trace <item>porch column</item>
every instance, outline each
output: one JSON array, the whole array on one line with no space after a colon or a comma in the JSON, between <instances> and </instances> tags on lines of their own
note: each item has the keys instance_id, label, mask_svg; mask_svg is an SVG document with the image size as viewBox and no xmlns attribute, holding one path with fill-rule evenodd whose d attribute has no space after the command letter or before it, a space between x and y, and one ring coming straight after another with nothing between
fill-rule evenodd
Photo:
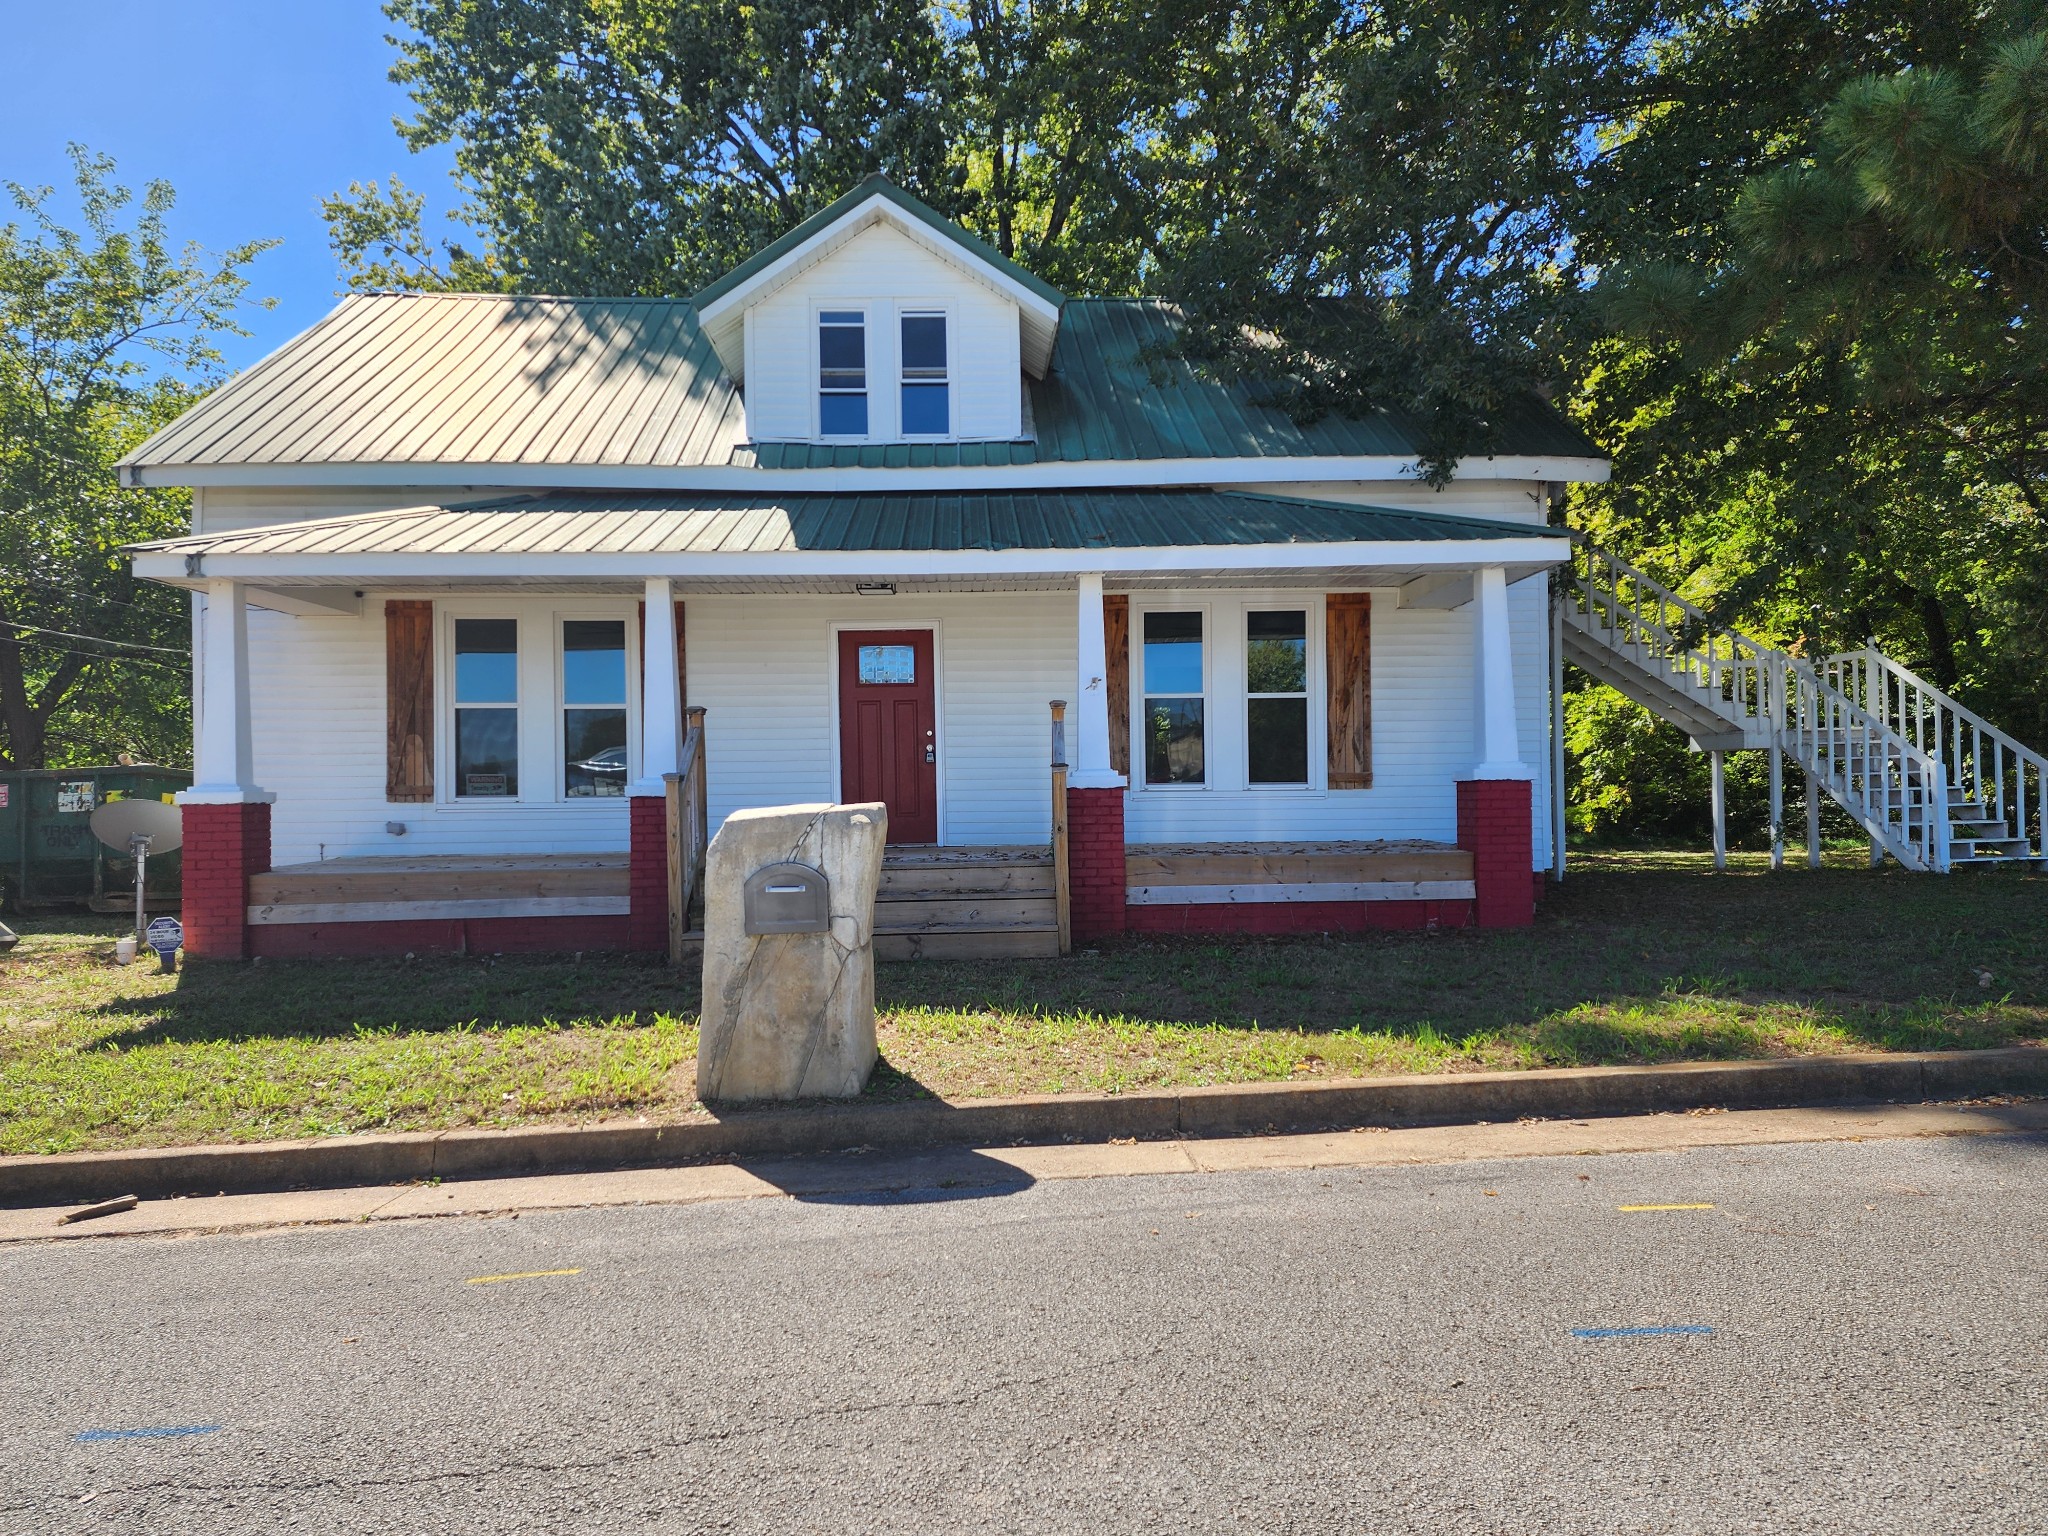
<instances>
[{"instance_id":1,"label":"porch column","mask_svg":"<svg viewBox=\"0 0 2048 1536\"><path fill-rule=\"evenodd\" d=\"M187 953L204 959L242 959L249 954L247 917L249 876L270 869L270 795L255 786L253 775L246 600L241 582L209 580L198 626L194 785L176 798L183 814L182 909Z\"/></svg>"},{"instance_id":2,"label":"porch column","mask_svg":"<svg viewBox=\"0 0 2048 1536\"><path fill-rule=\"evenodd\" d=\"M641 774L628 788L633 797L664 795L663 775L678 770L682 743L679 662L676 640L672 582L666 578L650 578L645 582L642 648L643 694L641 713Z\"/></svg>"},{"instance_id":3,"label":"porch column","mask_svg":"<svg viewBox=\"0 0 2048 1536\"><path fill-rule=\"evenodd\" d=\"M641 772L629 786L629 946L636 950L665 950L668 942L668 843L665 774L680 770L682 737L682 704L672 581L652 577L645 582L642 647Z\"/></svg>"},{"instance_id":4,"label":"porch column","mask_svg":"<svg viewBox=\"0 0 2048 1536\"><path fill-rule=\"evenodd\" d=\"M1078 578L1077 621L1077 683L1073 767L1069 782L1070 788L1122 790L1127 780L1111 768L1108 672L1104 623L1103 576L1099 573L1085 573Z\"/></svg>"},{"instance_id":5,"label":"porch column","mask_svg":"<svg viewBox=\"0 0 2048 1536\"><path fill-rule=\"evenodd\" d=\"M1474 611L1478 762L1473 771L1474 779L1528 779L1534 777L1521 759L1517 733L1506 581L1503 567L1483 567L1476 573Z\"/></svg>"},{"instance_id":6,"label":"porch column","mask_svg":"<svg viewBox=\"0 0 2048 1536\"><path fill-rule=\"evenodd\" d=\"M1125 777L1112 769L1110 755L1109 672L1105 634L1102 574L1084 572L1077 581L1077 685L1068 791L1069 867L1071 927L1074 940L1085 941L1125 931L1126 884L1124 816Z\"/></svg>"},{"instance_id":7,"label":"porch column","mask_svg":"<svg viewBox=\"0 0 2048 1536\"><path fill-rule=\"evenodd\" d=\"M1456 785L1458 845L1473 854L1476 922L1481 926L1524 926L1533 921L1537 877L1533 869L1532 774L1521 758L1517 734L1505 568L1489 565L1474 573L1475 733L1479 759L1469 779Z\"/></svg>"}]
</instances>

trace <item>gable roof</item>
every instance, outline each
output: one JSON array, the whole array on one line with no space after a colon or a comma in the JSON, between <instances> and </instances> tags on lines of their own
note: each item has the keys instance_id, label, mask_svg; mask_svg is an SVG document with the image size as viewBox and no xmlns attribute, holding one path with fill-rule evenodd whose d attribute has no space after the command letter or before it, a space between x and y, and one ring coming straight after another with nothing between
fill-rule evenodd
<instances>
[{"instance_id":1,"label":"gable roof","mask_svg":"<svg viewBox=\"0 0 2048 1536\"><path fill-rule=\"evenodd\" d=\"M129 453L121 465L340 464L676 465L724 463L745 436L743 405L684 300L584 299L475 294L381 293L346 297L334 311L282 348L207 396Z\"/></svg>"},{"instance_id":2,"label":"gable roof","mask_svg":"<svg viewBox=\"0 0 2048 1536\"><path fill-rule=\"evenodd\" d=\"M308 331L209 395L120 461L132 484L143 469L374 467L431 482L435 469L470 484L515 483L575 484L577 468L608 469L612 480L638 472L974 468L1284 459L1413 459L1421 440L1414 423L1392 411L1298 423L1247 383L1212 380L1169 353L1181 320L1173 306L1151 298L1070 300L1047 377L1027 382L1034 436L1015 442L853 445L746 442L742 402L686 300L582 299L479 294L352 295ZM1495 423L1494 455L1549 460L1552 479L1569 472L1554 460L1603 461L1605 454L1557 412L1535 399Z\"/></svg>"},{"instance_id":3,"label":"gable roof","mask_svg":"<svg viewBox=\"0 0 2048 1536\"><path fill-rule=\"evenodd\" d=\"M749 302L876 223L884 221L920 245L1013 301L1018 305L1025 370L1040 376L1049 364L1066 298L1060 291L880 175L873 175L695 294L692 299L704 327L731 376L744 377L743 317Z\"/></svg>"}]
</instances>

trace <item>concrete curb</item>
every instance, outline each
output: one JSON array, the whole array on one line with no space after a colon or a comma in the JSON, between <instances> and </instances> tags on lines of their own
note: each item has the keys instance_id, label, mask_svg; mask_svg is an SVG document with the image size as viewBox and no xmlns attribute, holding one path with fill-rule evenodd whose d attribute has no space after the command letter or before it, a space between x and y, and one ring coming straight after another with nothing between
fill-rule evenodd
<instances>
[{"instance_id":1,"label":"concrete curb","mask_svg":"<svg viewBox=\"0 0 2048 1536\"><path fill-rule=\"evenodd\" d=\"M41 1205L134 1193L145 1198L643 1166L872 1147L1074 1141L1311 1131L1361 1125L1415 1126L1539 1119L1585 1119L1712 1107L1756 1109L1851 1103L1944 1101L1998 1094L2048 1095L2048 1047L1845 1056L1224 1086L1111 1095L1085 1094L950 1102L850 1103L740 1110L700 1121L397 1134L252 1144L0 1158L0 1204Z\"/></svg>"}]
</instances>

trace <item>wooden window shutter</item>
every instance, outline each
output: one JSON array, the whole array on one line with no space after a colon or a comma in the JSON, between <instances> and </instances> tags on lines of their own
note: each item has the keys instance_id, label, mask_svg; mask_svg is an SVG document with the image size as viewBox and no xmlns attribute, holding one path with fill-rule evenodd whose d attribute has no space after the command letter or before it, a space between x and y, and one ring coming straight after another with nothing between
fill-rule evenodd
<instances>
[{"instance_id":1,"label":"wooden window shutter","mask_svg":"<svg viewBox=\"0 0 2048 1536\"><path fill-rule=\"evenodd\" d=\"M388 600L385 606L387 657L387 800L399 802L430 802L434 795L434 604L427 600Z\"/></svg>"},{"instance_id":2,"label":"wooden window shutter","mask_svg":"<svg viewBox=\"0 0 2048 1536\"><path fill-rule=\"evenodd\" d=\"M1372 784L1370 595L1362 593L1333 593L1326 596L1327 671L1329 691L1327 717L1328 755L1328 787L1332 790L1369 788Z\"/></svg>"},{"instance_id":3,"label":"wooden window shutter","mask_svg":"<svg viewBox=\"0 0 2048 1536\"><path fill-rule=\"evenodd\" d=\"M1130 729L1129 597L1125 594L1109 594L1104 597L1104 616L1107 702L1110 764L1113 772L1129 775Z\"/></svg>"}]
</instances>

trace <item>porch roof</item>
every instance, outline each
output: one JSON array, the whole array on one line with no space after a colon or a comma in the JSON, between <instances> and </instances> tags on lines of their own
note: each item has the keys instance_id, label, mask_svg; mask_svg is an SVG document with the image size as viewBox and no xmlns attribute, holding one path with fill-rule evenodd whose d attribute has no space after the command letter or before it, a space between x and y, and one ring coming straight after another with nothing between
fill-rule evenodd
<instances>
[{"instance_id":1,"label":"porch roof","mask_svg":"<svg viewBox=\"0 0 2048 1536\"><path fill-rule=\"evenodd\" d=\"M137 575L187 585L213 578L360 583L406 577L444 581L629 580L643 575L787 581L864 575L938 578L1066 576L1083 571L1163 576L1373 569L1402 572L1499 564L1518 577L1566 558L1566 538L1549 528L1473 517L1234 491L1173 489L1032 493L730 497L685 493L554 493L451 506L434 505L186 537L133 546Z\"/></svg>"}]
</instances>

